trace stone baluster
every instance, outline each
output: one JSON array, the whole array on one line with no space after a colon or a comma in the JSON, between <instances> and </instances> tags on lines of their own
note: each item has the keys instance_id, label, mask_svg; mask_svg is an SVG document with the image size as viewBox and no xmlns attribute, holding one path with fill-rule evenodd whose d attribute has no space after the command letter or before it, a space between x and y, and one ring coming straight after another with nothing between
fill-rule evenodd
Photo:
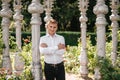
<instances>
[{"instance_id":1,"label":"stone baluster","mask_svg":"<svg viewBox=\"0 0 120 80\"><path fill-rule=\"evenodd\" d=\"M118 21L120 18L120 16L118 14L118 9L117 11L119 4L119 0L112 0L111 5L111 9L112 15L111 13L110 19L112 22L111 26L112 28L112 48L111 57L113 66L115 66L116 61L117 57L117 52L118 38L117 40L118 33L117 35L118 28L119 26Z\"/></svg>"},{"instance_id":2,"label":"stone baluster","mask_svg":"<svg viewBox=\"0 0 120 80\"><path fill-rule=\"evenodd\" d=\"M8 70L8 74L12 74L12 69L10 57L9 50L9 28L11 21L10 23L10 19L12 16L12 12L10 8L8 7L10 6L9 3L11 0L2 0L2 10L0 12L0 16L2 17L2 21L1 24L2 28L3 42L5 46L3 50L3 56L2 63L2 67L7 69Z\"/></svg>"},{"instance_id":3,"label":"stone baluster","mask_svg":"<svg viewBox=\"0 0 120 80\"><path fill-rule=\"evenodd\" d=\"M105 38L106 40L105 31L106 30L105 27L107 24L105 17L105 14L109 13L108 12L108 8L105 4L105 0L97 0L97 3L93 10L97 17L96 20L96 24L95 22L97 29L97 56L100 57L105 57L105 45L106 41ZM97 66L95 70L95 73L94 77L96 80L100 80L101 78L101 76L99 70L99 66Z\"/></svg>"},{"instance_id":4,"label":"stone baluster","mask_svg":"<svg viewBox=\"0 0 120 80\"><path fill-rule=\"evenodd\" d=\"M81 17L79 19L81 23L80 28L81 26L81 51L79 59L80 59L80 70L81 78L85 79L83 80L88 80L88 68L87 63L88 65L88 60L86 46L86 30L87 26L86 23L88 20L87 16L86 18L86 13L88 6L88 0L79 0L79 9L81 12Z\"/></svg>"},{"instance_id":5,"label":"stone baluster","mask_svg":"<svg viewBox=\"0 0 120 80\"><path fill-rule=\"evenodd\" d=\"M32 71L34 79L35 80L42 80L42 67L40 61L40 57L39 46L40 32L40 26L42 22L41 21L40 15L43 11L43 6L41 5L39 0L32 0L32 3L29 5L28 10L32 15L31 21L32 29Z\"/></svg>"},{"instance_id":6,"label":"stone baluster","mask_svg":"<svg viewBox=\"0 0 120 80\"><path fill-rule=\"evenodd\" d=\"M19 56L19 53L21 53L21 31L22 25L23 15L21 13L22 4L21 6L21 0L14 0L14 9L15 13L13 17L14 21L15 21L14 24L14 25L16 29L16 41L17 47L16 51L17 49L15 56L15 60L13 61L15 61L14 65L16 72L17 75L21 75L19 74L23 71L24 67L24 63L21 58L21 56Z\"/></svg>"},{"instance_id":7,"label":"stone baluster","mask_svg":"<svg viewBox=\"0 0 120 80\"><path fill-rule=\"evenodd\" d=\"M44 21L47 22L51 19L52 19L51 14L52 9L54 0L45 0L44 3L44 8L46 16L45 15Z\"/></svg>"}]
</instances>

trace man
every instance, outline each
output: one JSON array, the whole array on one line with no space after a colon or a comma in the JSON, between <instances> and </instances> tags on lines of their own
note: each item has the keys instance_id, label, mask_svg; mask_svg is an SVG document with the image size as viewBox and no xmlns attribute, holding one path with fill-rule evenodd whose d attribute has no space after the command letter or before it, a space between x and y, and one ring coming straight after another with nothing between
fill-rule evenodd
<instances>
[{"instance_id":1,"label":"man","mask_svg":"<svg viewBox=\"0 0 120 80\"><path fill-rule=\"evenodd\" d=\"M64 37L57 34L56 33L56 32L58 28L58 24L56 20L52 19L49 19L51 20L47 22L46 25L46 31L47 31L45 36L42 36L40 39L40 43L39 50L40 48L40 53L44 55L44 59L45 63L44 70L46 80L65 80L65 72L63 60L63 55L65 51L65 42Z\"/></svg>"}]
</instances>

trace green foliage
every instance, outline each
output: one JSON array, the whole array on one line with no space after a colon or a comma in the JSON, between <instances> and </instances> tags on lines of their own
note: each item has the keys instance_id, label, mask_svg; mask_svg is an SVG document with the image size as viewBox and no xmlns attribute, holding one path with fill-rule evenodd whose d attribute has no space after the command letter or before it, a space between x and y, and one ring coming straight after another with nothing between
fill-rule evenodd
<instances>
[{"instance_id":1,"label":"green foliage","mask_svg":"<svg viewBox=\"0 0 120 80\"><path fill-rule=\"evenodd\" d=\"M94 72L94 64L95 66L94 61L94 57L96 53L96 45L91 44L93 42L95 44L96 44L96 41L94 39L92 42L91 37L93 36L89 35L88 34L87 41L87 53L89 62L88 65L88 69L91 74L95 73ZM81 43L80 41L79 46Z\"/></svg>"},{"instance_id":2,"label":"green foliage","mask_svg":"<svg viewBox=\"0 0 120 80\"><path fill-rule=\"evenodd\" d=\"M79 23L80 12L78 6L78 0L55 0L53 5L54 5L52 9L52 14L51 16L56 19L59 23L59 30L66 31L80 31L80 24L79 26L80 22ZM21 0L22 4L22 8L21 12L24 17L24 20L22 22L23 26L22 30L25 31L30 31L31 29L30 25L31 15L28 11L28 6L31 4L32 0ZM88 25L87 23L88 27L87 28L88 32L94 32L95 30L95 26L96 16L93 12L93 9L96 4L96 1L92 0L89 0L89 6L87 12L88 22L87 21ZM108 23L109 26L111 24L111 22L109 18L110 14L111 16L110 0L106 0L105 3L107 5L109 9L108 14L106 14L106 19ZM44 31L45 29L44 25L45 25L44 19L45 15L45 10L41 15L42 22L41 26L41 30ZM10 5L10 10L11 8L13 12L13 1L15 0L11 0ZM0 0L0 10L2 10L2 0ZM118 14L120 14L120 5L118 9ZM41 4L43 4L43 1L45 0L40 0ZM0 24L2 19L0 16ZM13 20L13 19L14 18L10 19ZM108 29L108 27L105 28Z\"/></svg>"},{"instance_id":3,"label":"green foliage","mask_svg":"<svg viewBox=\"0 0 120 80\"><path fill-rule=\"evenodd\" d=\"M0 28L0 55L2 52L3 48L5 48L5 46L3 42L2 36L2 32Z\"/></svg>"},{"instance_id":4,"label":"green foliage","mask_svg":"<svg viewBox=\"0 0 120 80\"><path fill-rule=\"evenodd\" d=\"M120 65L120 58L119 47L118 45L117 59L115 64L117 65L113 66L112 64L111 59L111 53L110 55L112 48L111 44L112 46L112 41L108 41L110 42L106 42L106 57L100 57L95 54L94 53L94 58L90 58L88 59L92 59L91 65L92 69L96 69L94 68L99 67L100 68L100 72L101 74L102 80L119 80L120 78L120 67L119 69ZM120 33L118 30L118 40L119 40L120 36L119 32ZM108 37L109 37L112 35L110 34ZM117 42L119 43L119 41Z\"/></svg>"},{"instance_id":5,"label":"green foliage","mask_svg":"<svg viewBox=\"0 0 120 80\"><path fill-rule=\"evenodd\" d=\"M76 44L76 47L78 43L78 39L80 36L80 32L59 32L57 33L63 36L64 36L66 44L66 45L75 46Z\"/></svg>"},{"instance_id":6,"label":"green foliage","mask_svg":"<svg viewBox=\"0 0 120 80\"><path fill-rule=\"evenodd\" d=\"M1 68L2 58L3 49L5 46L3 42L2 36L2 32L0 28L0 66Z\"/></svg>"},{"instance_id":7,"label":"green foliage","mask_svg":"<svg viewBox=\"0 0 120 80\"><path fill-rule=\"evenodd\" d=\"M78 40L80 37L81 33L79 32L63 31L58 31L57 33L63 36L64 36L66 44L67 45L73 46L77 46L78 44ZM90 35L90 40L92 44L92 45L96 45L96 39L95 41L96 35L95 33L88 33L89 37ZM25 39L29 37L30 37L31 40L31 33L29 32L22 32L22 38ZM46 32L41 32L40 34L41 36L45 35ZM9 33L12 35L10 36L15 36L15 33L13 32ZM22 45L24 43L22 40Z\"/></svg>"},{"instance_id":8,"label":"green foliage","mask_svg":"<svg viewBox=\"0 0 120 80\"><path fill-rule=\"evenodd\" d=\"M19 75L15 74L11 75L7 75L6 69L2 68L0 68L0 80L33 80L33 77L31 72L31 68L30 67L26 67L23 72L23 73Z\"/></svg>"},{"instance_id":9,"label":"green foliage","mask_svg":"<svg viewBox=\"0 0 120 80\"><path fill-rule=\"evenodd\" d=\"M17 48L16 39L14 36L10 36L9 41L9 46L10 50L15 51L16 51Z\"/></svg>"},{"instance_id":10,"label":"green foliage","mask_svg":"<svg viewBox=\"0 0 120 80\"><path fill-rule=\"evenodd\" d=\"M120 29L118 32L118 52L117 52L120 56Z\"/></svg>"},{"instance_id":11,"label":"green foliage","mask_svg":"<svg viewBox=\"0 0 120 80\"><path fill-rule=\"evenodd\" d=\"M113 67L111 61L110 55L112 47L112 42L108 40L107 40L106 45L106 57L100 57L96 56L96 45L91 44L92 42L91 37L94 37L92 36L90 35L92 34L88 34L87 37L87 52L89 61L88 66L89 73L95 74L94 73L94 69L98 66L99 66L101 75L102 76L102 80L119 80L120 72L120 68L119 70L120 64L120 49L119 45L120 41L119 42L120 38L120 31L118 31L118 51L117 53L118 55L116 63L116 66ZM11 77L11 80L33 80L31 69L33 68L31 68L32 58L32 53L31 49L32 45L30 39L32 38L27 38L29 37L25 38L24 37L22 49L22 53L20 55L22 56L23 60L25 63L24 71L23 72L20 76L16 76L14 73ZM80 53L81 46L81 42L80 40L82 39L77 39L78 44L77 46L73 46L67 45L66 48L66 53L64 54L65 60L65 68L66 72L71 73L79 74L79 69L80 65L79 58L78 58L81 52ZM66 34L64 36L66 35L71 36L73 34L73 35L77 35L80 36L80 34L78 33L72 33L66 32L67 33L59 32L60 35ZM12 37L10 42L11 44L9 45L14 45L11 47L15 48L14 41L15 41L14 37ZM42 56L41 55L41 60L40 60L42 64L42 68L43 70L44 63L44 59L43 61L44 57ZM107 37L111 37L111 33L107 36L106 35L106 40L107 39L110 39L108 38ZM96 43L96 39L95 39L96 37L95 36L94 39L93 43ZM41 34L42 35L46 34L45 33L45 32ZM5 73L4 76L6 76ZM65 40L68 41L70 40ZM74 40L73 42L75 42ZM14 42L11 42L12 41Z\"/></svg>"},{"instance_id":12,"label":"green foliage","mask_svg":"<svg viewBox=\"0 0 120 80\"><path fill-rule=\"evenodd\" d=\"M10 36L9 40L9 44L10 50L16 49L16 45L15 38L14 36ZM0 55L2 52L3 48L5 48L5 43L4 45L2 34L2 30L0 28Z\"/></svg>"},{"instance_id":13,"label":"green foliage","mask_svg":"<svg viewBox=\"0 0 120 80\"><path fill-rule=\"evenodd\" d=\"M78 29L79 31L80 28L78 22L79 24L79 19L80 13L78 7L78 1L76 0L73 1L73 0L72 1L66 0L59 1L59 0L58 1L56 0L54 4L54 6L52 11L53 15L52 14L53 18L54 18L58 21L59 25L59 30L66 31L73 30L74 32L75 28L77 30ZM72 27L71 25L72 23Z\"/></svg>"},{"instance_id":14,"label":"green foliage","mask_svg":"<svg viewBox=\"0 0 120 80\"><path fill-rule=\"evenodd\" d=\"M34 80L33 75L32 77L31 67L29 66L25 68L23 72L20 76L16 76L16 79L19 80Z\"/></svg>"},{"instance_id":15,"label":"green foliage","mask_svg":"<svg viewBox=\"0 0 120 80\"><path fill-rule=\"evenodd\" d=\"M31 43L28 44L24 43L27 44L23 46L23 50L21 54L20 54L23 58L24 63L25 61L25 66L30 66L32 61L32 56L31 47Z\"/></svg>"},{"instance_id":16,"label":"green foliage","mask_svg":"<svg viewBox=\"0 0 120 80\"><path fill-rule=\"evenodd\" d=\"M57 32L59 34L65 37L66 45L74 46L77 45L78 38L80 37L80 32L59 32L61 31ZM29 37L30 37L31 40L31 33L29 32L22 32L22 38L25 39ZM41 36L45 35L46 32L41 32L40 34ZM15 36L15 33L13 32L9 33L12 35L10 36ZM22 40L22 45L25 45L23 43L25 42L23 41ZM72 37L74 38L71 38Z\"/></svg>"},{"instance_id":17,"label":"green foliage","mask_svg":"<svg viewBox=\"0 0 120 80\"><path fill-rule=\"evenodd\" d=\"M80 72L78 72L79 70L79 65L80 67L79 58L78 57L80 53L80 49L76 46L72 46L72 47L68 45L66 48L66 52L64 56L65 56L65 66L66 72L71 73L76 73L76 74Z\"/></svg>"},{"instance_id":18,"label":"green foliage","mask_svg":"<svg viewBox=\"0 0 120 80\"><path fill-rule=\"evenodd\" d=\"M95 66L95 67L99 67L100 68L100 72L101 74L102 80L119 80L120 76L120 71L119 66L113 66L111 61L110 58L106 57L96 57L94 62Z\"/></svg>"},{"instance_id":19,"label":"green foliage","mask_svg":"<svg viewBox=\"0 0 120 80\"><path fill-rule=\"evenodd\" d=\"M89 39L91 39L91 35L88 35L87 38L87 52L89 61L88 66L89 73L90 73L94 74L94 70L97 66L98 67L100 68L100 72L102 77L102 80L119 80L120 76L119 78L120 74L120 68L119 70L120 64L120 58L119 49L118 50L118 55L116 63L116 67L115 65L113 68L110 55L112 47L112 45L111 47L112 43L111 41L107 42L106 43L106 56L105 58L101 57L97 57L96 54L96 44L95 46L91 44L91 40ZM79 50L81 46L81 41L79 41L78 47L74 47L76 48L70 46L67 51L67 54L65 55L71 54L69 55L73 55L72 57L68 56L67 57L69 60L69 64L66 65L66 71L68 72L72 72L72 70L74 70L73 74L74 73L78 73L80 65L78 65L80 64L78 58L80 52ZM119 31L118 32L118 41L120 37ZM72 68L76 68L76 70L75 70ZM75 58L73 57L77 58L78 59L75 59L74 59ZM77 62L78 64L77 66L76 67ZM106 36L109 37L111 36ZM106 39L108 39L107 37ZM117 47L119 48L119 46ZM70 64L70 68L69 66ZM119 41L118 42L119 44ZM76 57L75 56L78 56Z\"/></svg>"}]
</instances>

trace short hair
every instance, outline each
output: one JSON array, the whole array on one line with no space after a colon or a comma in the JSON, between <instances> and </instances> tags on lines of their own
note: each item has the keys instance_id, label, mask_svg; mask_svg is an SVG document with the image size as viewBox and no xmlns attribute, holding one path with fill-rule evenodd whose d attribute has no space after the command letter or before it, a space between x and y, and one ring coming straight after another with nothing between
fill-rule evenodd
<instances>
[{"instance_id":1,"label":"short hair","mask_svg":"<svg viewBox=\"0 0 120 80\"><path fill-rule=\"evenodd\" d=\"M50 19L46 24L45 26L47 27L50 23L54 24L58 24L58 22L54 19Z\"/></svg>"}]
</instances>

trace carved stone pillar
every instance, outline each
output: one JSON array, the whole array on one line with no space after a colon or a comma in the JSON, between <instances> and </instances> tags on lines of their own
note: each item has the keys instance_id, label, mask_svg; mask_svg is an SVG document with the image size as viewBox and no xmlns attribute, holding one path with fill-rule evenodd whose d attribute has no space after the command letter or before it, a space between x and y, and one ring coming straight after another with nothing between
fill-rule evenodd
<instances>
[{"instance_id":1,"label":"carved stone pillar","mask_svg":"<svg viewBox=\"0 0 120 80\"><path fill-rule=\"evenodd\" d=\"M105 0L97 0L97 3L93 10L97 17L96 20L97 34L97 56L100 57L105 57L105 42L106 44L105 38L106 40L105 31L105 27L107 24L105 17L105 13L106 15L108 11L108 8L105 4ZM99 71L99 66L97 66L95 70L95 73L94 78L97 80L99 80L101 77Z\"/></svg>"},{"instance_id":2,"label":"carved stone pillar","mask_svg":"<svg viewBox=\"0 0 120 80\"><path fill-rule=\"evenodd\" d=\"M88 66L87 68L88 61L87 54L86 41L86 30L87 26L86 23L88 20L87 16L86 18L86 13L88 5L88 0L79 0L79 9L81 12L81 17L79 19L81 23L80 28L81 26L81 51L79 59L80 59L80 70L81 78L83 78L83 80L88 80Z\"/></svg>"},{"instance_id":3,"label":"carved stone pillar","mask_svg":"<svg viewBox=\"0 0 120 80\"><path fill-rule=\"evenodd\" d=\"M52 9L53 5L53 1L55 0L45 0L44 2L44 6L46 17L45 15L44 21L47 22L51 19L52 19L51 14Z\"/></svg>"},{"instance_id":4,"label":"carved stone pillar","mask_svg":"<svg viewBox=\"0 0 120 80\"><path fill-rule=\"evenodd\" d=\"M119 4L119 0L112 0L111 4L111 8L112 10L111 9L112 15L111 13L110 19L112 22L111 26L112 28L112 48L111 57L113 66L115 66L117 56L117 52L118 38L117 40L118 33L117 35L118 28L119 26L118 21L120 18L120 16L118 14L118 9L117 11Z\"/></svg>"},{"instance_id":5,"label":"carved stone pillar","mask_svg":"<svg viewBox=\"0 0 120 80\"><path fill-rule=\"evenodd\" d=\"M15 56L15 61L14 59L15 63L14 65L16 72L16 74L19 74L23 71L24 67L24 63L21 58L23 57L19 56L19 53L21 53L21 31L22 25L23 15L21 13L22 4L21 6L21 0L14 0L14 9L15 13L13 17L15 22L14 21L14 25L16 29L16 41L17 47L16 51L17 49Z\"/></svg>"},{"instance_id":6,"label":"carved stone pillar","mask_svg":"<svg viewBox=\"0 0 120 80\"><path fill-rule=\"evenodd\" d=\"M2 63L3 61L2 66L2 67L7 69L8 70L8 74L11 74L12 73L12 69L10 57L9 50L9 33L10 19L8 19L12 16L12 12L10 8L8 7L10 6L9 3L11 0L2 0L2 10L0 11L0 15L2 18L2 23L1 24L2 28L3 42L5 46L3 50L3 56Z\"/></svg>"},{"instance_id":7,"label":"carved stone pillar","mask_svg":"<svg viewBox=\"0 0 120 80\"><path fill-rule=\"evenodd\" d=\"M40 61L40 57L39 46L40 32L40 26L42 22L41 21L40 15L43 11L43 6L41 5L39 0L32 0L32 3L29 5L28 10L32 15L31 21L32 29L32 69L33 73L32 71L34 79L35 80L42 80L42 67Z\"/></svg>"},{"instance_id":8,"label":"carved stone pillar","mask_svg":"<svg viewBox=\"0 0 120 80\"><path fill-rule=\"evenodd\" d=\"M55 0L45 0L44 3L44 8L46 16L44 17L44 21L47 23L51 18L52 20L51 13L53 5L53 1ZM45 23L45 27L46 29L46 25ZM46 31L47 33L47 28Z\"/></svg>"}]
</instances>

